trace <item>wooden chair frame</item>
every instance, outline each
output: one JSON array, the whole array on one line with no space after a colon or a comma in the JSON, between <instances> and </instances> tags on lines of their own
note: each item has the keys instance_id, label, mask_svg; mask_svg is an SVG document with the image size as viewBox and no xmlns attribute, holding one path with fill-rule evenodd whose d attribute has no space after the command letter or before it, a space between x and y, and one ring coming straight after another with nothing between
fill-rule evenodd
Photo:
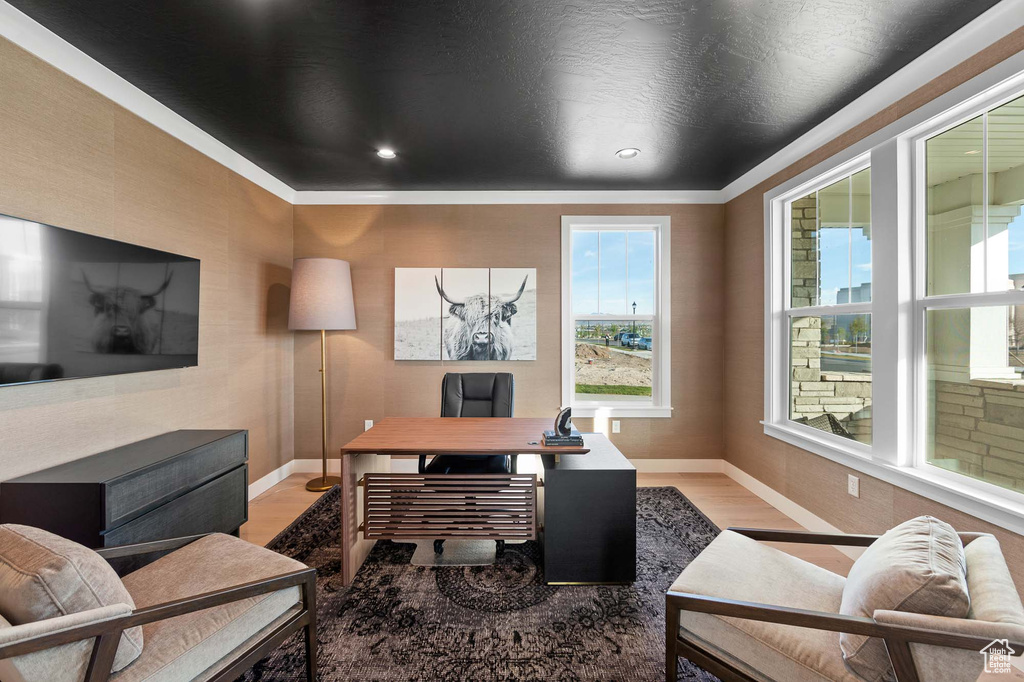
<instances>
[{"instance_id":1,"label":"wooden chair frame","mask_svg":"<svg viewBox=\"0 0 1024 682\"><path fill-rule=\"evenodd\" d=\"M666 593L666 682L677 682L678 656L682 656L726 682L757 680L699 643L680 634L680 609L688 611L880 638L884 642L898 682L920 682L910 648L910 644L922 644L979 651L990 643L990 639L913 627L879 623L871 618L850 616L760 603L746 602L671 591ZM729 528L734 532L758 541L867 547L880 536L839 534L740 528ZM1011 642L1010 646L1015 649L1024 648L1023 643Z\"/></svg>"},{"instance_id":2,"label":"wooden chair frame","mask_svg":"<svg viewBox=\"0 0 1024 682\"><path fill-rule=\"evenodd\" d=\"M87 639L95 640L84 682L105 682L111 678L111 669L121 635L124 630L295 586L301 589L301 609L278 627L238 653L235 661L212 678L210 682L228 682L237 678L300 629L304 631L307 682L314 682L317 674L316 603L316 569L309 568L135 610L130 614L95 623L90 623L0 646L0 660L40 651L53 647ZM177 550L205 535L187 537L95 550L106 560Z\"/></svg>"}]
</instances>

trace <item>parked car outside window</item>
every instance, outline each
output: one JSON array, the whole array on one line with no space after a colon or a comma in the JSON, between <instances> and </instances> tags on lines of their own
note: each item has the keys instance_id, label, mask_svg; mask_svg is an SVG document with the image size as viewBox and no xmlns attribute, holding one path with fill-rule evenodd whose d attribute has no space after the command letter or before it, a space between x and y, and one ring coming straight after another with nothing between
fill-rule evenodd
<instances>
[{"instance_id":1,"label":"parked car outside window","mask_svg":"<svg viewBox=\"0 0 1024 682\"><path fill-rule=\"evenodd\" d=\"M643 337L638 340L637 348L641 350L645 350L649 351L653 350L653 342L652 337Z\"/></svg>"},{"instance_id":2,"label":"parked car outside window","mask_svg":"<svg viewBox=\"0 0 1024 682\"><path fill-rule=\"evenodd\" d=\"M640 336L634 333L625 332L620 335L619 345L623 347L628 347L635 348L639 342Z\"/></svg>"}]
</instances>

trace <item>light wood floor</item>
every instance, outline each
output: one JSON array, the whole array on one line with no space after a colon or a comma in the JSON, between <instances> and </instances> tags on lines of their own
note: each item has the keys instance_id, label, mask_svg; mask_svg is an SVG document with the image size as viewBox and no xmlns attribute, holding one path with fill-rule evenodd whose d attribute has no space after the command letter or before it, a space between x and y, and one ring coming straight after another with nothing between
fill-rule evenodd
<instances>
[{"instance_id":1,"label":"light wood floor","mask_svg":"<svg viewBox=\"0 0 1024 682\"><path fill-rule=\"evenodd\" d=\"M638 485L647 487L656 486L675 486L721 529L736 526L793 530L803 529L796 522L723 474L650 474L638 473ZM294 474L250 502L248 523L241 528L241 537L256 544L264 545L299 516L320 494L305 491L304 484L311 474ZM853 561L831 546L793 545L777 545L782 549L834 572L846 575Z\"/></svg>"}]
</instances>

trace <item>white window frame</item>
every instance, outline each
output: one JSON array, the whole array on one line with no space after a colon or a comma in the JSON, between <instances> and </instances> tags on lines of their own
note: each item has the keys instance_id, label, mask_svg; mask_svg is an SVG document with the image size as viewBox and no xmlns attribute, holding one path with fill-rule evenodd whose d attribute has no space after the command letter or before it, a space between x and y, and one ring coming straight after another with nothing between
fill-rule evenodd
<instances>
[{"instance_id":1,"label":"white window frame","mask_svg":"<svg viewBox=\"0 0 1024 682\"><path fill-rule=\"evenodd\" d=\"M1022 301L1020 292L924 297L923 241L923 140L1024 92L1024 53L1018 53L764 194L765 236L765 334L764 431L767 435L1010 530L1024 534L1024 495L924 464L923 441L926 370L924 323L925 308L969 306L981 297L989 306ZM788 327L783 335L784 304L788 295L786 202L848 174L869 158L871 172L873 433L871 448L788 421Z\"/></svg>"},{"instance_id":2,"label":"white window frame","mask_svg":"<svg viewBox=\"0 0 1024 682\"><path fill-rule=\"evenodd\" d=\"M669 216L578 216L562 215L562 293L561 298L562 320L562 406L572 406L574 416L586 418L636 417L649 418L666 418L672 416L671 397L671 222ZM571 271L572 251L572 234L574 230L623 232L633 230L655 231L655 315L574 315L572 309ZM579 319L616 321L634 319L652 322L652 336L654 348L652 355L652 398L650 402L603 400L575 401L575 321Z\"/></svg>"},{"instance_id":3,"label":"white window frame","mask_svg":"<svg viewBox=\"0 0 1024 682\"><path fill-rule=\"evenodd\" d=\"M774 429L786 431L794 438L823 444L857 457L870 457L872 449L870 445L829 433L791 420L789 407L792 371L790 365L790 326L792 318L814 316L873 314L873 302L809 306L794 308L788 305L792 289L791 264L791 211L787 208L791 202L871 167L869 154L862 154L836 166L807 182L803 182L774 197L770 203L770 231L772 262L781 265L781 272L775 272L772 277L773 300L771 304L771 316L766 316L766 336L770 335L772 342L772 363L766 370L770 372L771 381L766 383L766 424L771 424ZM874 240L872 240L872 263L874 260ZM873 366L875 343L872 347L872 370Z\"/></svg>"}]
</instances>

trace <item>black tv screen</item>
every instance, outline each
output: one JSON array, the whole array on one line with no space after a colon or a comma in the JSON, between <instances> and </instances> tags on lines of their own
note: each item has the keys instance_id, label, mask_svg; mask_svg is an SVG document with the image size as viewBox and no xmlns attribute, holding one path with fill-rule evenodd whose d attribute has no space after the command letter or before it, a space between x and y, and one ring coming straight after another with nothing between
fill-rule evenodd
<instances>
[{"instance_id":1,"label":"black tv screen","mask_svg":"<svg viewBox=\"0 0 1024 682\"><path fill-rule=\"evenodd\" d=\"M198 365L200 261L191 258L0 214L0 385L109 375L193 366Z\"/></svg>"}]
</instances>

